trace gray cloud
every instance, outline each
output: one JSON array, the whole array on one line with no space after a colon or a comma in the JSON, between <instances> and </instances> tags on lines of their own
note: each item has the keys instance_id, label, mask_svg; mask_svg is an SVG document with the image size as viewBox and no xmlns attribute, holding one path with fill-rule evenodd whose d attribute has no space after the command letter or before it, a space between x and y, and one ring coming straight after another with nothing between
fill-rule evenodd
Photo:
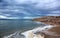
<instances>
[{"instance_id":1,"label":"gray cloud","mask_svg":"<svg viewBox=\"0 0 60 38\"><path fill-rule=\"evenodd\" d=\"M5 16L5 18L10 18L8 17L12 18L16 18L14 17L18 18L22 18L20 17L24 18L34 16L45 16L43 15L48 16L53 16L51 15L55 16L59 16L60 14L60 8L59 10L60 6L60 3L59 5L60 1L60 0L2 0L4 1L0 3L0 16L1 14L0 18Z\"/></svg>"}]
</instances>

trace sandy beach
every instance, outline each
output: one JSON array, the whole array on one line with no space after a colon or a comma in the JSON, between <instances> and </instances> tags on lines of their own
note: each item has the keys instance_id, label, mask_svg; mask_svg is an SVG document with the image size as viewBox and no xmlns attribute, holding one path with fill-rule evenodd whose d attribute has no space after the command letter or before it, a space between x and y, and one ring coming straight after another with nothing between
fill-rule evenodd
<instances>
[{"instance_id":1,"label":"sandy beach","mask_svg":"<svg viewBox=\"0 0 60 38\"><path fill-rule=\"evenodd\" d=\"M37 28L34 28L30 30L27 30L21 33L20 35L20 31L16 32L16 33L11 34L7 36L4 36L4 38L11 38L11 37L14 37L14 38L60 38L60 16L45 16L40 18L33 19L34 22L32 22L32 23L34 23L34 26ZM36 25L36 23L39 23L39 27L37 27L35 26ZM30 25L32 25L31 27L33 27L33 25L31 24L31 22L30 22ZM40 26L41 24L43 24L43 26ZM24 22L24 23L28 23L28 22ZM34 22L36 22L35 24ZM24 25L25 26L25 24ZM30 27L30 26L28 28Z\"/></svg>"},{"instance_id":2,"label":"sandy beach","mask_svg":"<svg viewBox=\"0 0 60 38\"><path fill-rule=\"evenodd\" d=\"M43 17L34 19L33 21L36 21L44 23L50 25L54 26L54 27L48 30L45 30L42 32L44 36L44 38L60 38L60 16L45 16ZM40 33L38 32L37 32L38 34Z\"/></svg>"}]
</instances>

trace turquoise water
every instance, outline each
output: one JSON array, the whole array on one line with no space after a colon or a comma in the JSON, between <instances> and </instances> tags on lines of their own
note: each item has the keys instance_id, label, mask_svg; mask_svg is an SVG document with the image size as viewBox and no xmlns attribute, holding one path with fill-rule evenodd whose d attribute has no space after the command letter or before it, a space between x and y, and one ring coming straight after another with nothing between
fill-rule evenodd
<instances>
[{"instance_id":1,"label":"turquoise water","mask_svg":"<svg viewBox=\"0 0 60 38\"><path fill-rule=\"evenodd\" d=\"M29 30L30 30L37 27L42 26L44 24L39 25L41 24L31 21L33 20L29 20L23 19L24 20L20 19L22 20L0 20L0 38L2 38L2 37L13 33L17 31L23 32Z\"/></svg>"}]
</instances>

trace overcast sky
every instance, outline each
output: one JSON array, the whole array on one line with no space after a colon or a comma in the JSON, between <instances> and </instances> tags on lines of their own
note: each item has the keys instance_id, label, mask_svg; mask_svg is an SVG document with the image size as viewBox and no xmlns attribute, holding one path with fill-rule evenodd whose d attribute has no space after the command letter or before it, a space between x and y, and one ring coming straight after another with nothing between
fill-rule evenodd
<instances>
[{"instance_id":1,"label":"overcast sky","mask_svg":"<svg viewBox=\"0 0 60 38\"><path fill-rule=\"evenodd\" d=\"M0 0L0 18L14 19L18 19L22 18L26 19L24 18L34 18L32 17L36 18L34 17L45 16L60 16L60 0Z\"/></svg>"}]
</instances>

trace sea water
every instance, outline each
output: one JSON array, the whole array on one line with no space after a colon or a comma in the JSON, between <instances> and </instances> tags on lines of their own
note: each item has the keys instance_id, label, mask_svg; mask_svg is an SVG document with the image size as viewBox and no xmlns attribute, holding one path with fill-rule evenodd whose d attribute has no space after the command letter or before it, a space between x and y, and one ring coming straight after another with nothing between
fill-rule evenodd
<instances>
[{"instance_id":1,"label":"sea water","mask_svg":"<svg viewBox=\"0 0 60 38\"><path fill-rule=\"evenodd\" d=\"M17 19L13 20L0 20L0 38L9 38L7 37L12 38L24 38L22 36L24 35L21 35L21 33L26 31L42 26L40 27L44 26L45 26L45 25L38 22L34 22L30 19L20 19L16 20ZM15 37L10 37L13 36Z\"/></svg>"}]
</instances>

